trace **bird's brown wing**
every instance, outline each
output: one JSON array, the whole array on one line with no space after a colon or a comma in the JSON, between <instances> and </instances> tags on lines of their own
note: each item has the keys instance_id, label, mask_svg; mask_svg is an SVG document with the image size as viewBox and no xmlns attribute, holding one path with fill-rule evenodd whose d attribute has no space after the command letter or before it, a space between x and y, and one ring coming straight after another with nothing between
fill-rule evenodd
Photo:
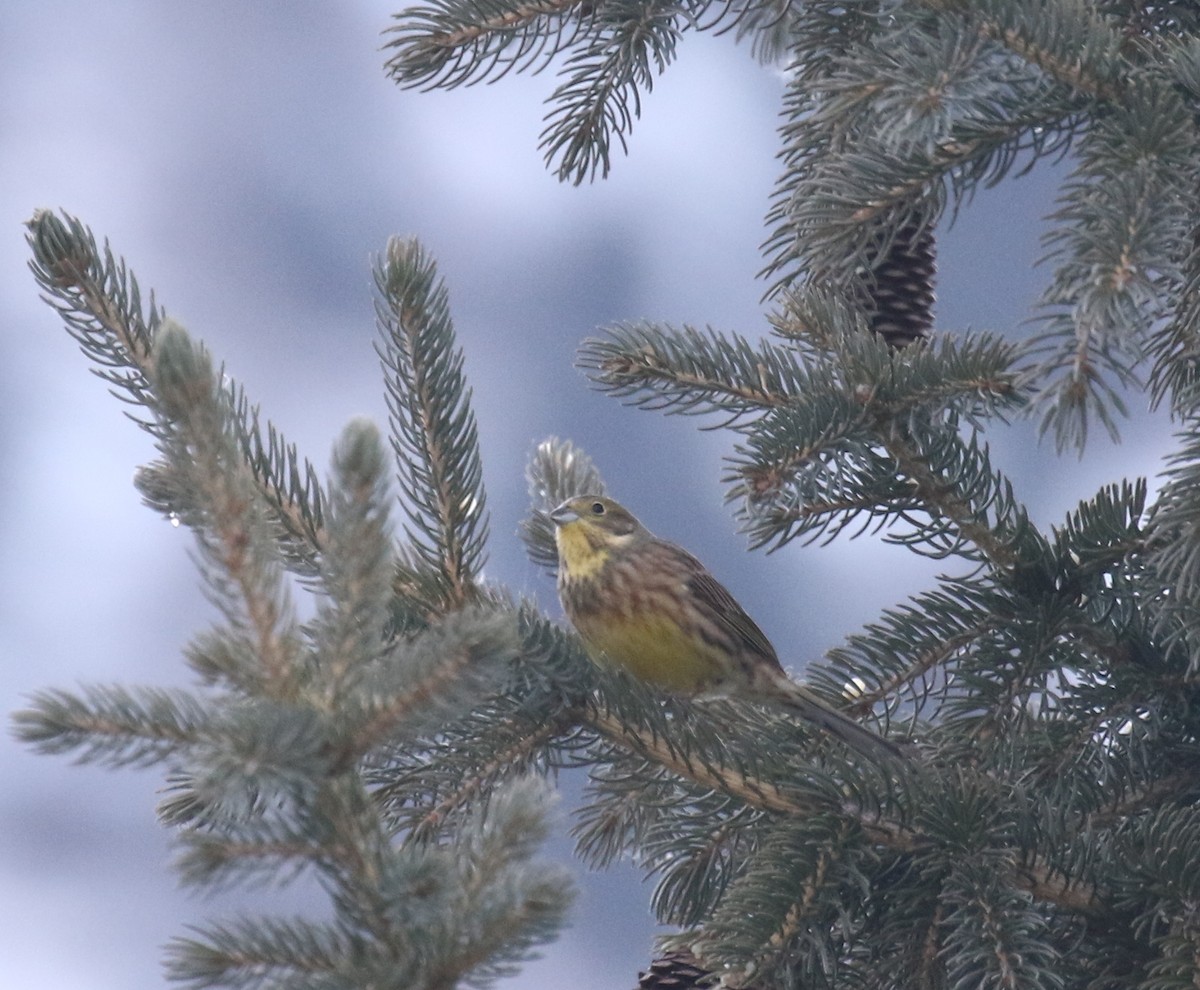
<instances>
[{"instance_id":1,"label":"bird's brown wing","mask_svg":"<svg viewBox=\"0 0 1200 990\"><path fill-rule=\"evenodd\" d=\"M678 548L672 548L678 551L678 563L687 575L685 581L699 608L712 615L748 654L765 662L761 667L753 662L742 666L747 676L741 695L756 700L780 703L806 720L817 724L859 752L876 761L881 758L906 759L905 754L898 745L854 721L802 685L791 681L783 670L773 646L762 631L727 590L694 557Z\"/></svg>"},{"instance_id":2,"label":"bird's brown wing","mask_svg":"<svg viewBox=\"0 0 1200 990\"><path fill-rule=\"evenodd\" d=\"M737 643L748 652L761 658L776 669L782 670L775 650L767 637L726 588L718 581L694 558L688 553L688 571L687 586L700 607L712 615L716 621L732 635Z\"/></svg>"}]
</instances>

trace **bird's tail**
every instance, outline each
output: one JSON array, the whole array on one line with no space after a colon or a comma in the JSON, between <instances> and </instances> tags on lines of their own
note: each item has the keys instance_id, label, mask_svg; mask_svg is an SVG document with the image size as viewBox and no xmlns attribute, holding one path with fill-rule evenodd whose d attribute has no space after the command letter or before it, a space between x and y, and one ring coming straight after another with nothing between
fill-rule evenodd
<instances>
[{"instance_id":1,"label":"bird's tail","mask_svg":"<svg viewBox=\"0 0 1200 990\"><path fill-rule=\"evenodd\" d=\"M807 688L793 681L785 675L773 683L769 692L771 700L794 713L804 720L814 724L874 762L905 762L910 758L901 746L857 722L824 701Z\"/></svg>"}]
</instances>

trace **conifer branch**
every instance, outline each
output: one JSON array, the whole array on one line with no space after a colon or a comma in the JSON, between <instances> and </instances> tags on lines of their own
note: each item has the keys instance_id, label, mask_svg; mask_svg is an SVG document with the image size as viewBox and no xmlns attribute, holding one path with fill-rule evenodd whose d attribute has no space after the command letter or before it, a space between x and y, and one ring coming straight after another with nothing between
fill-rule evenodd
<instances>
[{"instance_id":1,"label":"conifer branch","mask_svg":"<svg viewBox=\"0 0 1200 990\"><path fill-rule=\"evenodd\" d=\"M55 309L85 354L99 366L94 372L116 389L123 390L131 404L154 406L149 377L152 366L152 343L164 313L151 297L148 312L143 310L138 281L114 255L106 242L102 253L92 233L80 221L64 213L62 219L49 211L39 209L27 223L27 237L33 256L29 266L44 291L44 300ZM136 420L145 428L154 431L150 421Z\"/></svg>"},{"instance_id":2,"label":"conifer branch","mask_svg":"<svg viewBox=\"0 0 1200 990\"><path fill-rule=\"evenodd\" d=\"M724 336L709 328L702 332L686 325L681 329L643 324L626 324L608 329L608 339L588 339L580 347L578 363L599 387L618 397L632 396L630 404L653 410L686 413L719 413L724 419L720 426L729 427L748 414L786 405L801 387L795 383L802 375L775 349L764 344L756 347L739 335Z\"/></svg>"},{"instance_id":3,"label":"conifer branch","mask_svg":"<svg viewBox=\"0 0 1200 990\"><path fill-rule=\"evenodd\" d=\"M521 522L520 533L531 560L553 574L557 572L558 558L553 525L548 513L568 498L588 494L604 495L606 490L601 475L588 455L569 441L551 437L538 444L527 468L527 486L532 507L532 513Z\"/></svg>"},{"instance_id":4,"label":"conifer branch","mask_svg":"<svg viewBox=\"0 0 1200 990\"><path fill-rule=\"evenodd\" d=\"M476 651L465 643L441 658L439 665L423 679L408 682L404 692L393 696L372 710L364 722L357 727L347 746L348 754L359 754L368 752L386 740L398 726L415 715L425 713L430 702L449 687L456 687L458 682L478 658Z\"/></svg>"},{"instance_id":5,"label":"conifer branch","mask_svg":"<svg viewBox=\"0 0 1200 990\"><path fill-rule=\"evenodd\" d=\"M501 76L513 69L539 71L545 66L534 65L545 52L544 61L549 61L555 50L570 46L589 21L581 12L585 0L493 0L485 3L458 4L451 2L410 7L395 17L396 22L386 33L393 36L384 47L395 52L385 66L390 77L402 86L417 86L428 89L451 88L486 79L495 68ZM573 13L580 13L573 27L566 23ZM555 38L552 47L548 42L549 37Z\"/></svg>"},{"instance_id":6,"label":"conifer branch","mask_svg":"<svg viewBox=\"0 0 1200 990\"><path fill-rule=\"evenodd\" d=\"M297 919L244 918L228 923L194 927L195 938L175 938L168 946L167 975L174 980L185 981L194 987L217 987L254 988L263 986L265 973L273 980L334 974L339 961L351 950L351 942L333 926L316 924Z\"/></svg>"},{"instance_id":7,"label":"conifer branch","mask_svg":"<svg viewBox=\"0 0 1200 990\"><path fill-rule=\"evenodd\" d=\"M484 693L498 684L503 667L513 660L519 651L516 623L511 614L474 608L448 614L441 622L408 641L397 643L373 665L343 698L343 706L356 723L342 745L342 759L353 761L379 747L399 731L411 738L431 726L444 725L450 712L468 710Z\"/></svg>"},{"instance_id":8,"label":"conifer branch","mask_svg":"<svg viewBox=\"0 0 1200 990\"><path fill-rule=\"evenodd\" d=\"M81 697L59 690L38 691L31 699L30 707L15 713L13 719L17 736L43 753L62 753L77 751L80 762L104 762L112 766L143 765L160 761L191 743L211 716L201 700L183 691L144 687L132 689L116 686L92 685L84 688Z\"/></svg>"},{"instance_id":9,"label":"conifer branch","mask_svg":"<svg viewBox=\"0 0 1200 990\"><path fill-rule=\"evenodd\" d=\"M1181 796L1195 793L1200 787L1200 775L1190 769L1164 775L1120 795L1118 799L1088 814L1086 828L1099 829L1115 826L1139 813L1156 810L1179 801Z\"/></svg>"},{"instance_id":10,"label":"conifer branch","mask_svg":"<svg viewBox=\"0 0 1200 990\"><path fill-rule=\"evenodd\" d=\"M1017 552L1011 540L994 530L973 506L959 494L956 482L940 474L907 435L890 423L880 422L878 432L881 443L895 462L901 474L911 482L923 504L953 525L965 540L969 541L994 567L1010 570L1019 560Z\"/></svg>"},{"instance_id":11,"label":"conifer branch","mask_svg":"<svg viewBox=\"0 0 1200 990\"><path fill-rule=\"evenodd\" d=\"M550 110L539 143L548 165L557 161L555 171L559 179L578 185L597 176L607 177L611 164L611 147L614 137L626 149L626 137L640 113L640 90L650 90L654 80L674 59L677 43L684 30L694 26L699 13L708 6L708 0L607 0L591 8L590 35L566 61L562 74L566 78L552 93Z\"/></svg>"},{"instance_id":12,"label":"conifer branch","mask_svg":"<svg viewBox=\"0 0 1200 990\"><path fill-rule=\"evenodd\" d=\"M131 418L158 439L162 425L155 419L163 409L152 385L155 340L164 320L164 310L155 304L153 295L144 309L137 280L106 244L101 251L92 232L75 217L39 210L27 224L33 257L29 265L44 291L44 298L58 313L72 337L95 364L94 373L111 386L114 394L135 407L143 407L150 415L146 418L130 412ZM259 490L276 514L289 555L305 571L322 539L320 492L313 492L314 471L308 461L300 462L293 447L268 423L268 442L262 440L257 411L234 382L227 384L236 436ZM184 487L161 465L138 476L144 496L156 509L191 524L190 507Z\"/></svg>"},{"instance_id":13,"label":"conifer branch","mask_svg":"<svg viewBox=\"0 0 1200 990\"><path fill-rule=\"evenodd\" d=\"M258 494L235 444L227 395L218 388L208 356L193 345L181 327L167 320L155 338L151 377L162 408L158 428L161 448L173 470L185 481L205 524L195 530L203 558L211 565L206 575L214 597L235 630L245 633L251 643L251 653L258 659L263 688L275 697L287 697L294 689L296 644L289 631L290 609L271 533L266 530Z\"/></svg>"},{"instance_id":14,"label":"conifer branch","mask_svg":"<svg viewBox=\"0 0 1200 990\"><path fill-rule=\"evenodd\" d=\"M393 239L375 273L379 296L376 308L381 335L377 350L385 372L393 445L409 523L406 531L417 557L443 579L449 602L462 604L475 597L475 579L484 561L488 527L476 425L463 372L463 354L456 344L447 291L436 272L436 267L417 242Z\"/></svg>"},{"instance_id":15,"label":"conifer branch","mask_svg":"<svg viewBox=\"0 0 1200 990\"><path fill-rule=\"evenodd\" d=\"M392 613L393 582L396 571L388 509L383 449L377 429L367 421L354 421L344 430L334 454L334 479L329 491L327 516L328 540L320 559L319 572L328 597L320 606L313 633L329 705L335 709L352 681L361 676L366 664L383 650Z\"/></svg>"},{"instance_id":16,"label":"conifer branch","mask_svg":"<svg viewBox=\"0 0 1200 990\"><path fill-rule=\"evenodd\" d=\"M1123 105L1101 118L1080 143L1077 167L1054 218L1061 224L1047 239L1059 270L1041 299L1045 328L1031 343L1030 352L1035 359L1029 377L1046 383L1038 400L1044 431L1053 430L1058 448L1086 443L1088 418L1094 414L1115 438L1118 430L1112 412L1126 414L1118 390L1140 384L1135 370L1145 356L1154 325L1163 318L1165 300L1175 295L1184 278L1182 266L1194 248L1195 216L1167 204L1189 201L1193 194L1190 167L1200 136L1179 92L1140 78L1127 86ZM1167 120L1189 120L1186 126L1165 126Z\"/></svg>"},{"instance_id":17,"label":"conifer branch","mask_svg":"<svg viewBox=\"0 0 1200 990\"><path fill-rule=\"evenodd\" d=\"M1040 859L1034 859L1032 863L1017 867L1015 879L1019 885L1037 900L1081 916L1099 916L1103 909L1098 897L1098 893L1092 885L1084 881L1072 880Z\"/></svg>"},{"instance_id":18,"label":"conifer branch","mask_svg":"<svg viewBox=\"0 0 1200 990\"><path fill-rule=\"evenodd\" d=\"M598 705L588 709L583 716L585 723L611 742L654 762L704 788L726 793L757 809L803 817L827 810L812 802L787 793L777 785L754 779L733 767L719 765L707 758L700 762L694 761L662 735L645 732L622 721L618 716ZM846 804L839 810L859 825L869 840L901 850L913 848L914 837L905 829L861 808Z\"/></svg>"},{"instance_id":19,"label":"conifer branch","mask_svg":"<svg viewBox=\"0 0 1200 990\"><path fill-rule=\"evenodd\" d=\"M206 927L172 946L170 973L197 986L256 986L315 974L362 987L414 975L409 985L428 985L428 973L479 976L525 957L530 947L554 935L570 895L562 874L527 863L546 809L528 788L506 806L491 792L486 828L477 822L454 852L435 851L446 888L469 898L437 908L407 891L429 867L421 853L393 847L393 822L367 793L359 762L387 747L416 746L475 705L522 649L514 610L497 595L492 609L447 609L446 581L421 630L394 596L399 581L430 591L429 569L394 552L388 525L382 451L375 429L359 422L348 427L336 453L328 519L322 521L320 488L273 429L261 439L257 414L237 388L221 384L207 354L158 311L143 319L135 285L109 253L102 261L83 226L39 214L31 232L36 270L85 350L108 370L104 375L150 414L141 422L157 440L162 459L139 478L147 499L194 529L207 588L226 622L193 641L187 656L201 677L224 688L203 701L181 693L92 689L82 698L46 695L17 723L36 745L118 763L170 760L169 788L159 816L192 841L179 866L190 882L208 884L281 874L307 866L319 872L334 896L335 926L263 919ZM469 489L480 473L457 355L433 348L431 365L422 367L426 416L413 429L427 429L443 470L409 475L436 506L438 491ZM293 617L283 581L285 560L323 596L315 622L303 631ZM280 491L295 505L294 528L278 504ZM458 548L485 534L469 527ZM466 874L443 868L469 862ZM433 393L449 405L434 410Z\"/></svg>"},{"instance_id":20,"label":"conifer branch","mask_svg":"<svg viewBox=\"0 0 1200 990\"><path fill-rule=\"evenodd\" d=\"M710 758L694 759L663 735L633 726L600 704L593 704L579 712L583 722L611 742L662 767L702 788L722 792L753 808L804 820L831 810L859 828L867 841L899 853L916 853L929 847L930 837L915 829L848 800L842 800L834 809L748 775L733 767L715 762ZM1039 856L1033 855L1014 874L1015 883L1041 901L1077 914L1090 915L1101 910L1095 890L1086 882L1069 879Z\"/></svg>"},{"instance_id":21,"label":"conifer branch","mask_svg":"<svg viewBox=\"0 0 1200 990\"><path fill-rule=\"evenodd\" d=\"M1008 0L921 0L933 10L958 12L975 21L981 34L994 41L1064 85L1100 100L1114 101L1120 98L1124 40L1105 19L1096 14L1088 5L1057 3L1049 6Z\"/></svg>"},{"instance_id":22,"label":"conifer branch","mask_svg":"<svg viewBox=\"0 0 1200 990\"><path fill-rule=\"evenodd\" d=\"M559 718L528 731L516 734L510 746L498 752L469 776L464 776L458 787L441 795L439 799L410 824L410 834L418 840L436 835L447 820L485 795L490 788L509 771L528 765L536 753L578 722L574 713L568 712ZM386 798L388 789L385 784L379 795Z\"/></svg>"},{"instance_id":23,"label":"conifer branch","mask_svg":"<svg viewBox=\"0 0 1200 990\"><path fill-rule=\"evenodd\" d=\"M215 835L192 829L181 833L185 848L174 864L184 882L213 889L221 889L256 872L266 878L277 878L287 870L298 871L303 867L318 864L325 853L321 845L301 836L269 837L258 835L239 839Z\"/></svg>"},{"instance_id":24,"label":"conifer branch","mask_svg":"<svg viewBox=\"0 0 1200 990\"><path fill-rule=\"evenodd\" d=\"M990 619L978 623L954 636L948 637L942 642L919 653L893 675L881 681L874 690L865 690L854 697L851 710L860 713L871 711L877 705L900 695L906 687L912 688L930 673L948 665L949 661L972 643L996 629L996 620Z\"/></svg>"}]
</instances>

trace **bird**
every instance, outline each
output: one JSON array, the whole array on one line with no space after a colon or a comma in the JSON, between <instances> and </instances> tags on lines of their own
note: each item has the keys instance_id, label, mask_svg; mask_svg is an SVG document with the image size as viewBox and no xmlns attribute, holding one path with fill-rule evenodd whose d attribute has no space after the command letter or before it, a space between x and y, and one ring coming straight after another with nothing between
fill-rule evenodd
<instances>
[{"instance_id":1,"label":"bird","mask_svg":"<svg viewBox=\"0 0 1200 990\"><path fill-rule=\"evenodd\" d=\"M695 556L677 545L654 535L630 511L613 499L599 494L568 498L549 513L554 528L558 559L557 589L564 612L596 662L624 669L640 681L677 696L737 698L780 707L816 725L873 762L905 758L899 745L853 720L787 675L771 642L732 595Z\"/></svg>"}]
</instances>

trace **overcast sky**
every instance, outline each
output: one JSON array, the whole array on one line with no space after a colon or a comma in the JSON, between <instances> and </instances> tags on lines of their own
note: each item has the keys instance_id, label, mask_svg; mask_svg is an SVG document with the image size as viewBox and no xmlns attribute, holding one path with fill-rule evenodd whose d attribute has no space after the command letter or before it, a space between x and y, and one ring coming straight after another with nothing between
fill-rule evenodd
<instances>
[{"instance_id":1,"label":"overcast sky","mask_svg":"<svg viewBox=\"0 0 1200 990\"><path fill-rule=\"evenodd\" d=\"M37 207L66 208L106 238L168 311L206 344L288 438L322 467L343 424L358 413L386 421L373 337L371 262L393 234L420 236L446 279L479 421L494 533L488 576L540 597L557 614L550 581L524 558L515 531L525 508L524 464L535 442L550 434L570 437L595 456L612 490L653 528L699 553L747 605L795 669L932 581L937 568L873 537L768 555L745 553L718 482L730 437L696 431L696 421L630 410L592 391L571 362L579 341L600 325L637 318L697 323L754 336L765 331L759 246L777 163L775 130L783 79L725 38L693 37L647 99L630 148L607 181L580 188L561 185L545 170L536 144L553 75L517 77L447 93L402 92L384 78L380 33L397 8L380 2L41 3L7 5L0 49L0 438L6 481L0 489L0 709L6 716L37 688L92 682L187 684L180 649L213 618L188 557L190 538L141 506L130 480L151 455L150 440L129 423L35 291L21 224ZM108 990L162 985L160 945L192 922L273 898L202 898L179 890L170 871L170 836L156 824L157 770L110 772L28 753L5 731L0 740L0 957L5 985ZM1041 173L981 194L940 242L939 326L948 333L976 326L1017 334L1047 273L1030 269L1060 174ZM607 990L631 985L650 952L649 890L630 867L595 878L574 867L584 890L572 930L512 985ZM1097 439L1082 462L1057 460L1025 422L991 438L1038 523L1049 526L1103 483L1131 474L1155 475L1168 442L1162 418L1138 417L1121 448ZM297 889L281 902L299 908L310 894ZM559 840L548 854L566 859L570 845ZM564 832L574 794L563 801Z\"/></svg>"}]
</instances>

